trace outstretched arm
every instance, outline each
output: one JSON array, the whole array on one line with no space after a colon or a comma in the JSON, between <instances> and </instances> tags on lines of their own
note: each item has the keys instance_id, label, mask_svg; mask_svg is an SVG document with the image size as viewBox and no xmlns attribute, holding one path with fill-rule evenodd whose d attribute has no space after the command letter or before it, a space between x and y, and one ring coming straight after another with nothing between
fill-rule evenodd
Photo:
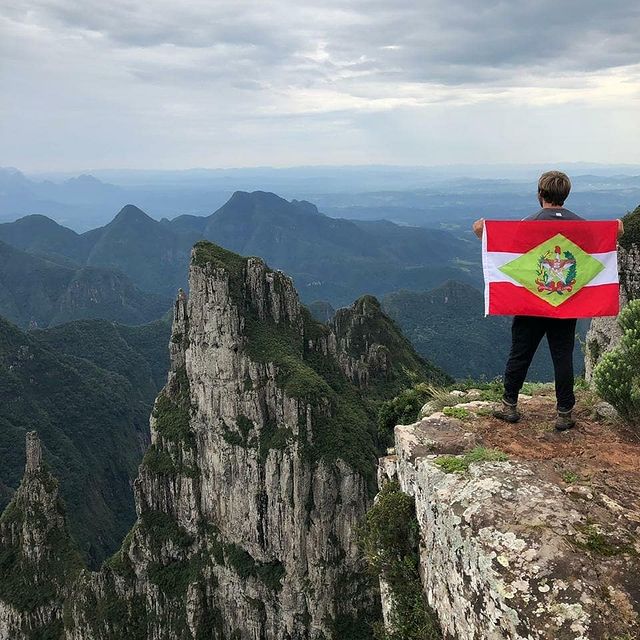
<instances>
[{"instance_id":1,"label":"outstretched arm","mask_svg":"<svg viewBox=\"0 0 640 640\"><path fill-rule=\"evenodd\" d=\"M480 218L474 222L472 227L475 234L479 239L482 239L483 232L484 226L484 218Z\"/></svg>"}]
</instances>

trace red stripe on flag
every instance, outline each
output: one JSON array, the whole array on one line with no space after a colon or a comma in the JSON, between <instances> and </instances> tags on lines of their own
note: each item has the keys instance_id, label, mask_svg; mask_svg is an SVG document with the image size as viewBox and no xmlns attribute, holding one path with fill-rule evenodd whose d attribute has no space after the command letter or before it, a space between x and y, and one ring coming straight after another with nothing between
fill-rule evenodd
<instances>
[{"instance_id":1,"label":"red stripe on flag","mask_svg":"<svg viewBox=\"0 0 640 640\"><path fill-rule=\"evenodd\" d=\"M556 318L586 318L600 316L616 316L619 311L619 284L608 284L584 287L565 302L557 307L552 306L525 288L506 282L491 282L489 286L489 315L517 315L540 316Z\"/></svg>"},{"instance_id":2,"label":"red stripe on flag","mask_svg":"<svg viewBox=\"0 0 640 640\"><path fill-rule=\"evenodd\" d=\"M588 253L602 253L616 250L618 221L584 221L568 220L558 221L554 220L534 221L493 221L487 220L485 224L485 233L487 233L487 251L492 252L524 253L559 233L565 236Z\"/></svg>"}]
</instances>

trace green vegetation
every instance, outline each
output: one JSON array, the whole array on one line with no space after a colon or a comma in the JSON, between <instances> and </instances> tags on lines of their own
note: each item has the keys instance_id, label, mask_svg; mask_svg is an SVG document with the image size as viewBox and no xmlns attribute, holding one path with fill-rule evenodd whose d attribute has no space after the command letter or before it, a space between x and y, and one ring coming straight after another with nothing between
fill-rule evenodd
<instances>
[{"instance_id":1,"label":"green vegetation","mask_svg":"<svg viewBox=\"0 0 640 640\"><path fill-rule=\"evenodd\" d=\"M0 300L0 314L25 328L35 323L40 327L52 326L78 319L101 318L122 323L139 324L156 320L168 309L171 303L169 298L141 291L124 274L108 268L83 267L70 262L65 264L25 252L0 242L0 288L3 294Z\"/></svg>"},{"instance_id":2,"label":"green vegetation","mask_svg":"<svg viewBox=\"0 0 640 640\"><path fill-rule=\"evenodd\" d=\"M63 502L56 498L58 483L49 473L45 471L38 476L29 478L29 495L18 492L12 502L0 517L0 528L10 527L19 534L16 539L6 535L0 538L0 600L9 604L21 611L32 612L38 607L60 599L62 590L73 582L83 567L83 562L75 544L65 528L65 512ZM24 529L30 531L35 537L42 536L42 553L37 560L24 556L22 544L32 544L22 539ZM54 520L61 516L63 525L57 526Z\"/></svg>"},{"instance_id":3,"label":"green vegetation","mask_svg":"<svg viewBox=\"0 0 640 640\"><path fill-rule=\"evenodd\" d=\"M258 255L274 266L287 272L299 283L317 282L315 287L300 287L308 302L319 298L329 300L335 307L350 304L363 290L379 295L405 287L414 290L427 290L450 278L467 276L469 261L478 264L477 246L444 231L416 226L406 227L383 221L355 221L326 217L308 202L289 202L271 193L260 192L246 193L238 192L210 216L179 216L171 221L155 221L135 206L128 205L107 225L80 235L41 216L29 216L14 223L0 225L0 239L24 251L45 254L52 261L78 266L91 265L116 269L124 273L141 289L173 297L177 288L185 285L191 247L197 240L208 239L242 255Z\"/></svg>"},{"instance_id":4,"label":"green vegetation","mask_svg":"<svg viewBox=\"0 0 640 640\"><path fill-rule=\"evenodd\" d=\"M150 471L159 475L168 476L173 476L180 474L193 478L198 477L198 469L193 466L185 464L181 459L176 463L171 454L166 450L157 448L157 445L151 445L145 454L142 464Z\"/></svg>"},{"instance_id":5,"label":"green vegetation","mask_svg":"<svg viewBox=\"0 0 640 640\"><path fill-rule=\"evenodd\" d=\"M304 352L303 335L293 327L280 323L276 324L272 321L263 321L254 316L250 315L246 322L247 344L246 348L249 356L257 362L272 362L277 365L278 373L277 382L291 398L299 398L310 403L320 403L324 397L332 393L326 381L304 360Z\"/></svg>"},{"instance_id":6,"label":"green vegetation","mask_svg":"<svg viewBox=\"0 0 640 640\"><path fill-rule=\"evenodd\" d=\"M304 202L288 202L272 193L259 192L251 193L236 192L226 204L206 220L202 236L242 255L258 255L271 265L290 274L296 283L318 282L314 287L298 287L307 302L320 298L330 301L335 307L349 304L365 290L378 295L404 287L423 291L461 272L453 257L468 258L476 251L470 244L439 230L401 227L386 221L357 222L327 217L318 213L312 204Z\"/></svg>"},{"instance_id":7,"label":"green vegetation","mask_svg":"<svg viewBox=\"0 0 640 640\"><path fill-rule=\"evenodd\" d=\"M627 304L620 314L618 320L623 332L620 344L615 348L603 356L595 368L593 375L595 386L601 397L615 407L622 418L636 429L640 428L640 300L633 300Z\"/></svg>"},{"instance_id":8,"label":"green vegetation","mask_svg":"<svg viewBox=\"0 0 640 640\"><path fill-rule=\"evenodd\" d=\"M522 394L534 396L535 395L541 395L545 393L554 391L554 387L553 383L529 382L525 382L521 390Z\"/></svg>"},{"instance_id":9,"label":"green vegetation","mask_svg":"<svg viewBox=\"0 0 640 640\"><path fill-rule=\"evenodd\" d=\"M572 484L577 482L580 480L580 476L575 473L571 471L566 471L561 474L561 476L564 482L568 484Z\"/></svg>"},{"instance_id":10,"label":"green vegetation","mask_svg":"<svg viewBox=\"0 0 640 640\"><path fill-rule=\"evenodd\" d=\"M25 432L36 429L42 442L45 458L60 481L62 496L68 508L70 530L85 557L93 567L114 552L135 520L131 485L142 457L142 442L148 432L148 418L154 390L151 383L141 390L139 378L132 372L130 380L124 364L128 347L122 345L117 333L99 345L90 323L77 329L69 326L28 334L0 319L0 485L17 488L23 474ZM5 508L8 496L6 492L0 499L0 509ZM109 345L113 345L114 357L109 363ZM93 364L93 357L104 366ZM93 339L96 347L88 345ZM70 346L77 337L76 346Z\"/></svg>"},{"instance_id":11,"label":"green vegetation","mask_svg":"<svg viewBox=\"0 0 640 640\"><path fill-rule=\"evenodd\" d=\"M224 552L227 562L241 578L254 577L260 580L269 588L275 591L279 591L282 587L281 581L285 573L285 569L281 562L275 561L266 563L258 562L246 551L241 547L235 544L232 543L224 545Z\"/></svg>"},{"instance_id":12,"label":"green vegetation","mask_svg":"<svg viewBox=\"0 0 640 640\"><path fill-rule=\"evenodd\" d=\"M377 423L380 442L389 447L393 444L393 428L399 424L411 424L417 421L421 408L428 402L436 410L442 410L447 415L461 419L465 419L470 416L470 412L464 408L455 407L462 401L459 396L450 394L452 390L461 390L473 388L482 391L479 399L493 401L502 397L502 382L482 383L468 380L443 387L428 383L419 383L410 388L404 390L394 398L381 403L378 412Z\"/></svg>"},{"instance_id":13,"label":"green vegetation","mask_svg":"<svg viewBox=\"0 0 640 640\"><path fill-rule=\"evenodd\" d=\"M247 338L247 352L252 359L258 362L273 362L277 368L277 382L289 397L300 399L312 407L314 430L314 446L307 445L303 425L300 440L304 447L305 453L315 460L334 460L339 457L373 481L376 452L376 435L371 431L372 410L357 390L345 377L332 356L320 353L308 344L329 333L327 327L316 321L305 310L303 333L284 323L261 320L247 310L246 328ZM262 429L259 444L261 458L265 457L270 449L282 448L292 441L293 435L290 431L275 424L265 424Z\"/></svg>"},{"instance_id":14,"label":"green vegetation","mask_svg":"<svg viewBox=\"0 0 640 640\"><path fill-rule=\"evenodd\" d=\"M147 624L155 616L148 609L145 597L137 594L129 594L125 598L116 586L114 577L107 573L103 582L103 587L98 594L90 587L91 583L82 580L76 585L75 598L66 600L63 617L66 631L73 630L74 621L73 614L77 614L80 619L85 621L93 636L102 640L146 640L148 636Z\"/></svg>"},{"instance_id":15,"label":"green vegetation","mask_svg":"<svg viewBox=\"0 0 640 640\"><path fill-rule=\"evenodd\" d=\"M348 353L356 360L365 356L372 345L380 345L378 349L390 368L371 369L367 392L381 399L392 398L403 390L421 382L429 381L433 384L441 385L452 382L452 378L442 370L420 356L403 334L399 326L388 316L384 313L380 304L373 296L367 295L360 298L349 308L341 309L337 312L332 325L335 329L338 340L344 340L348 345Z\"/></svg>"},{"instance_id":16,"label":"green vegetation","mask_svg":"<svg viewBox=\"0 0 640 640\"><path fill-rule=\"evenodd\" d=\"M338 615L331 625L332 637L336 639L363 640L371 640L374 625L379 633L383 632L381 623L375 623L361 616L349 615ZM378 635L380 639L382 636Z\"/></svg>"},{"instance_id":17,"label":"green vegetation","mask_svg":"<svg viewBox=\"0 0 640 640\"><path fill-rule=\"evenodd\" d=\"M442 469L446 473L463 473L467 471L472 463L485 462L498 462L508 460L508 456L504 453L498 450L481 447L477 447L462 456L446 455L440 456L435 459L434 463Z\"/></svg>"},{"instance_id":18,"label":"green vegetation","mask_svg":"<svg viewBox=\"0 0 640 640\"><path fill-rule=\"evenodd\" d=\"M470 418L472 414L466 408L462 407L452 406L454 407L445 407L443 410L444 415L462 420Z\"/></svg>"},{"instance_id":19,"label":"green vegetation","mask_svg":"<svg viewBox=\"0 0 640 640\"><path fill-rule=\"evenodd\" d=\"M403 391L393 399L382 402L378 411L377 423L379 439L386 446L391 446L393 442L393 428L399 424L410 424L416 422L420 410L425 403L432 398L432 388L426 384L419 384Z\"/></svg>"},{"instance_id":20,"label":"green vegetation","mask_svg":"<svg viewBox=\"0 0 640 640\"><path fill-rule=\"evenodd\" d=\"M294 434L290 429L276 426L274 422L267 422L262 428L260 435L260 440L259 444L260 456L263 461L266 457L271 449L283 449L294 440Z\"/></svg>"},{"instance_id":21,"label":"green vegetation","mask_svg":"<svg viewBox=\"0 0 640 640\"><path fill-rule=\"evenodd\" d=\"M624 228L625 230L623 235L619 240L619 244L626 249L630 249L633 245L640 246L640 205L635 210L629 213L623 218Z\"/></svg>"},{"instance_id":22,"label":"green vegetation","mask_svg":"<svg viewBox=\"0 0 640 640\"><path fill-rule=\"evenodd\" d=\"M203 561L200 556L195 556L189 559L173 560L166 564L150 563L148 570L149 579L152 583L156 584L167 597L176 599L183 598L189 585L198 580L201 575Z\"/></svg>"},{"instance_id":23,"label":"green vegetation","mask_svg":"<svg viewBox=\"0 0 640 640\"><path fill-rule=\"evenodd\" d=\"M119 550L109 558L104 561L103 566L110 569L115 573L119 575L131 578L135 575L129 558L127 554L132 542L138 527L137 522L127 534Z\"/></svg>"},{"instance_id":24,"label":"green vegetation","mask_svg":"<svg viewBox=\"0 0 640 640\"><path fill-rule=\"evenodd\" d=\"M184 528L179 525L173 517L165 513L157 511L146 511L142 513L139 526L141 531L153 545L159 546L164 542L170 541L178 547L185 549L189 547L193 542L193 537Z\"/></svg>"},{"instance_id":25,"label":"green vegetation","mask_svg":"<svg viewBox=\"0 0 640 640\"><path fill-rule=\"evenodd\" d=\"M585 524L587 525L577 526L580 536L576 538L571 537L571 542L578 547L600 556L607 557L611 557L621 555L638 555L632 542L628 541L622 541L612 536L608 536L593 524Z\"/></svg>"},{"instance_id":26,"label":"green vegetation","mask_svg":"<svg viewBox=\"0 0 640 640\"><path fill-rule=\"evenodd\" d=\"M176 474L176 469L172 457L167 451L159 449L156 445L151 445L145 454L143 461L143 465L152 472L161 475L172 476Z\"/></svg>"},{"instance_id":27,"label":"green vegetation","mask_svg":"<svg viewBox=\"0 0 640 640\"><path fill-rule=\"evenodd\" d=\"M490 379L503 374L511 342L511 319L504 317L490 316L484 318L484 301L482 291L468 284L452 280L430 291L415 291L401 290L385 295L382 301L384 311L396 321L417 352L456 378ZM529 371L529 377L534 380L553 380L553 369L547 348L539 348ZM583 359L580 349L576 349L575 364L579 371ZM587 327L580 324L579 332L584 333Z\"/></svg>"},{"instance_id":28,"label":"green vegetation","mask_svg":"<svg viewBox=\"0 0 640 640\"><path fill-rule=\"evenodd\" d=\"M52 348L67 355L88 360L103 369L122 375L139 391L141 400L150 408L158 392L166 383L169 361L167 345L171 331L171 320L167 317L145 325L130 326L103 320L80 320L44 330L35 331L31 333Z\"/></svg>"},{"instance_id":29,"label":"green vegetation","mask_svg":"<svg viewBox=\"0 0 640 640\"><path fill-rule=\"evenodd\" d=\"M319 322L326 324L330 322L334 316L336 311L329 302L316 300L306 306L307 307L313 318Z\"/></svg>"},{"instance_id":30,"label":"green vegetation","mask_svg":"<svg viewBox=\"0 0 640 640\"><path fill-rule=\"evenodd\" d=\"M164 438L172 442L181 443L193 448L194 444L193 435L190 425L190 418L191 406L189 381L185 369L183 368L175 372L170 382L157 398L153 412L157 432Z\"/></svg>"},{"instance_id":31,"label":"green vegetation","mask_svg":"<svg viewBox=\"0 0 640 640\"><path fill-rule=\"evenodd\" d=\"M205 268L208 263L214 268L225 270L229 277L229 289L232 299L242 308L242 302L247 258L239 255L210 242L204 241L200 241L195 244L192 256L192 264L198 267Z\"/></svg>"},{"instance_id":32,"label":"green vegetation","mask_svg":"<svg viewBox=\"0 0 640 640\"><path fill-rule=\"evenodd\" d=\"M418 569L419 565L418 545L419 531L413 498L401 492L398 482L388 482L382 489L375 504L368 512L358 532L359 542L373 572L384 579L390 589L392 605L390 616L391 630L384 630L380 625L376 630L376 637L380 640L436 640L442 637L437 617L426 601Z\"/></svg>"}]
</instances>

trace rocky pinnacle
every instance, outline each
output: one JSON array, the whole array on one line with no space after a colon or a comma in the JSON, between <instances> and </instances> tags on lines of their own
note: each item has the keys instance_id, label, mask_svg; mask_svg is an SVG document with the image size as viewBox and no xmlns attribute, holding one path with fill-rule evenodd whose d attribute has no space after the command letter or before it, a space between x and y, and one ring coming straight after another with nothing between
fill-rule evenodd
<instances>
[{"instance_id":1,"label":"rocky pinnacle","mask_svg":"<svg viewBox=\"0 0 640 640\"><path fill-rule=\"evenodd\" d=\"M41 470L42 462L42 449L40 439L36 431L31 431L26 434L26 461L25 474L29 474L37 472Z\"/></svg>"}]
</instances>

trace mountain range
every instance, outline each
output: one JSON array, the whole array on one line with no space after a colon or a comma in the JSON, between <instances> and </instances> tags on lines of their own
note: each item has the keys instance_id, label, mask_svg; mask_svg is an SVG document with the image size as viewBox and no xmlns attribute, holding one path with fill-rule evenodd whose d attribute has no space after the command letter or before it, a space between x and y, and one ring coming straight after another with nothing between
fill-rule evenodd
<instances>
[{"instance_id":1,"label":"mountain range","mask_svg":"<svg viewBox=\"0 0 640 640\"><path fill-rule=\"evenodd\" d=\"M244 255L257 255L292 276L305 303L324 298L336 306L346 305L364 292L379 296L402 287L418 290L431 288L452 277L477 284L478 246L445 231L395 225L387 221L354 221L330 218L320 213L313 204L303 201L289 201L267 192L236 192L227 203L209 216L180 216L172 220L156 221L134 205L126 205L108 225L79 234L39 215L0 225L0 240L21 249L58 262L71 260L78 265L113 269L121 272L143 291L171 297L179 287L186 287L188 258L191 247L198 239L206 239Z\"/></svg>"},{"instance_id":2,"label":"mountain range","mask_svg":"<svg viewBox=\"0 0 640 640\"><path fill-rule=\"evenodd\" d=\"M120 271L101 267L81 266L69 258L51 251L43 256L26 252L0 241L0 315L23 327L47 327L77 319L100 318L131 324L143 324L157 319L167 311L170 305L170 298L153 293L147 293L136 287L126 275ZM45 246L47 241L42 235L39 241ZM58 248L53 241L50 249Z\"/></svg>"},{"instance_id":3,"label":"mountain range","mask_svg":"<svg viewBox=\"0 0 640 640\"><path fill-rule=\"evenodd\" d=\"M312 201L326 214L333 217L368 220L386 219L403 224L436 228L449 228L455 224L459 232L465 232L473 218L495 216L521 218L536 209L536 180L549 166L494 166L398 167L394 166L258 168L217 170L201 169L166 171L105 170L82 174L54 173L27 176L14 168L0 168L0 221L9 221L33 213L46 214L61 224L82 232L106 224L125 203L133 202L156 219L186 214L206 216L224 204L235 190L253 191L257 189L275 192L287 198ZM640 177L637 166L613 166L563 163L563 169L571 176L573 187L568 206L589 219L623 215L640 201Z\"/></svg>"}]
</instances>

